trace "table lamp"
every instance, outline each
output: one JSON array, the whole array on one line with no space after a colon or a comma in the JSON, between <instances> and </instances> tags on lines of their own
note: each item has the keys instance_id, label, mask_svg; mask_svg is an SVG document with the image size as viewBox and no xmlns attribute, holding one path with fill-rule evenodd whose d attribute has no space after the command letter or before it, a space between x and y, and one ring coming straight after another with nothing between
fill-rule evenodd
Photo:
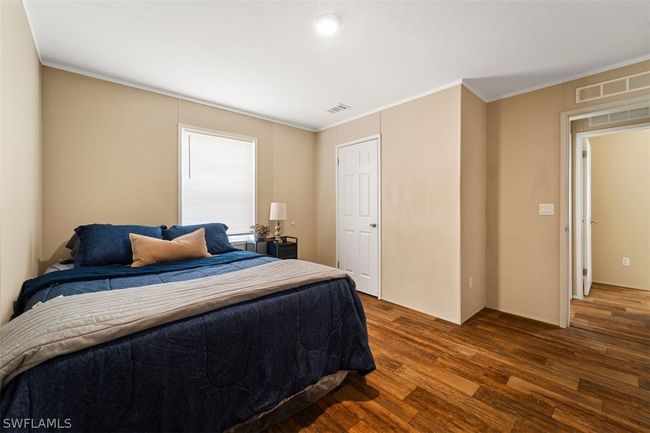
<instances>
[{"instance_id":1,"label":"table lamp","mask_svg":"<svg viewBox=\"0 0 650 433\"><path fill-rule=\"evenodd\" d=\"M287 210L286 203L272 202L270 209L270 215L269 219L276 221L275 230L275 241L278 243L282 243L280 228L280 221L287 219Z\"/></svg>"}]
</instances>

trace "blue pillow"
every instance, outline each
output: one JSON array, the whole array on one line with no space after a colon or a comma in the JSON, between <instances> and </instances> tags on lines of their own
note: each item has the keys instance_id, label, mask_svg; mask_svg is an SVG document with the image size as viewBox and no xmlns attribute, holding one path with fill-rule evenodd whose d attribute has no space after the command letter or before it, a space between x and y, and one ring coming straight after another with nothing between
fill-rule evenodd
<instances>
[{"instance_id":1,"label":"blue pillow","mask_svg":"<svg viewBox=\"0 0 650 433\"><path fill-rule=\"evenodd\" d=\"M129 233L133 233L147 236L162 239L164 226L117 225L105 224L92 224L76 227L75 232L79 237L80 246L79 251L75 257L75 267L113 265L118 264L127 265L132 263L132 251Z\"/></svg>"},{"instance_id":2,"label":"blue pillow","mask_svg":"<svg viewBox=\"0 0 650 433\"><path fill-rule=\"evenodd\" d=\"M209 254L220 254L234 250L234 249L230 243L226 232L229 228L225 224L219 223L208 223L206 224L201 224L181 226L177 225L171 227L164 230L163 235L165 240L172 240L178 237L195 231L201 228L205 228L205 239Z\"/></svg>"}]
</instances>

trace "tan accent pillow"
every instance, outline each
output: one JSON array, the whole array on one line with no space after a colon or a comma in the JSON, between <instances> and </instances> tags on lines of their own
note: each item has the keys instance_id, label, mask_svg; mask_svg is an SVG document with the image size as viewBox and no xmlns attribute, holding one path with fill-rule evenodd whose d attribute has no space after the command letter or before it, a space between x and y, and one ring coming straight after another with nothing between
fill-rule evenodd
<instances>
[{"instance_id":1,"label":"tan accent pillow","mask_svg":"<svg viewBox=\"0 0 650 433\"><path fill-rule=\"evenodd\" d=\"M171 240L163 240L147 236L130 233L129 236L131 243L133 254L133 260L132 267L140 267L160 262L192 259L212 256L208 252L205 239L205 228L201 228L195 231Z\"/></svg>"}]
</instances>

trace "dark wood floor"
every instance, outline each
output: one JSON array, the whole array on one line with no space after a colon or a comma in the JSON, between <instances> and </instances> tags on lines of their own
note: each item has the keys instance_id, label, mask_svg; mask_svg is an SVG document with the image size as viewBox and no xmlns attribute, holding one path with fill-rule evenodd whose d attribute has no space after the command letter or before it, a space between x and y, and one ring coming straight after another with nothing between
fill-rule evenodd
<instances>
[{"instance_id":1,"label":"dark wood floor","mask_svg":"<svg viewBox=\"0 0 650 433\"><path fill-rule=\"evenodd\" d=\"M650 307L645 293L595 288L591 299L572 304L577 327L563 329L491 310L485 309L461 327L367 296L362 297L367 315L371 346L378 369L364 378L352 377L336 390L300 413L271 428L270 432L445 432L468 431L491 432L650 432L650 343L647 338Z\"/></svg>"}]
</instances>

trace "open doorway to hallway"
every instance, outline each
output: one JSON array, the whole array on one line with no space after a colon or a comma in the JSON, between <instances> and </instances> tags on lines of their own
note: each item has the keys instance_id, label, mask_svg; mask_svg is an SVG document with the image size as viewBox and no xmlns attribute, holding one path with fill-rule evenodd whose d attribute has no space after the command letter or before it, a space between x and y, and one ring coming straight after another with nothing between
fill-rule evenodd
<instances>
[{"instance_id":1,"label":"open doorway to hallway","mask_svg":"<svg viewBox=\"0 0 650 433\"><path fill-rule=\"evenodd\" d=\"M573 150L573 228L573 294L570 306L570 325L643 343L650 340L650 125L648 121L594 128L590 118L572 122Z\"/></svg>"}]
</instances>

